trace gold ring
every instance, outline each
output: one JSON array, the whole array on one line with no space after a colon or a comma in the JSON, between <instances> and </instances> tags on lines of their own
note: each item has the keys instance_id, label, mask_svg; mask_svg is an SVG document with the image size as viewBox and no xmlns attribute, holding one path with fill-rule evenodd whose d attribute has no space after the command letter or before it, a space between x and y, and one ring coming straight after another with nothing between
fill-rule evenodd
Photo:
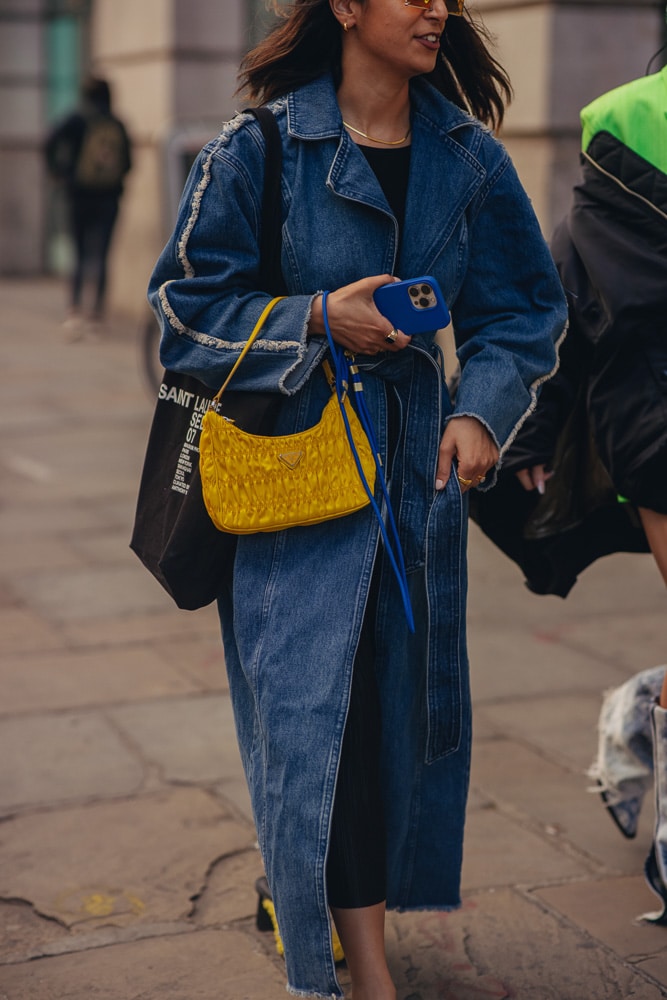
<instances>
[{"instance_id":1,"label":"gold ring","mask_svg":"<svg viewBox=\"0 0 667 1000\"><path fill-rule=\"evenodd\" d=\"M392 328L391 332L386 336L385 340L391 343L395 343L398 337L398 331L394 328Z\"/></svg>"},{"instance_id":2,"label":"gold ring","mask_svg":"<svg viewBox=\"0 0 667 1000\"><path fill-rule=\"evenodd\" d=\"M473 481L472 479L462 478L464 477L458 476L457 476L459 483L463 486L467 488L471 486Z\"/></svg>"},{"instance_id":3,"label":"gold ring","mask_svg":"<svg viewBox=\"0 0 667 1000\"><path fill-rule=\"evenodd\" d=\"M486 480L486 476L484 475L479 475L475 477L475 481L480 484L485 482Z\"/></svg>"}]
</instances>

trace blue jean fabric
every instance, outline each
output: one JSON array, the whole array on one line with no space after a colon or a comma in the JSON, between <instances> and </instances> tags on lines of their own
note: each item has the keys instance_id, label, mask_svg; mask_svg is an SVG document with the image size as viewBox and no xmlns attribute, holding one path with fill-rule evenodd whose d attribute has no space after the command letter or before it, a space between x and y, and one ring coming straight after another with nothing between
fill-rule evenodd
<instances>
[{"instance_id":1,"label":"blue jean fabric","mask_svg":"<svg viewBox=\"0 0 667 1000\"><path fill-rule=\"evenodd\" d=\"M392 467L391 498L402 542L416 624L414 636L407 628L394 578L378 544L378 528L369 509L325 524L239 538L231 593L219 603L231 697L259 840L285 948L290 992L303 995L342 996L332 957L325 873L331 815L354 661L376 556L381 559L376 642L382 721L382 780L387 842L387 905L396 908L452 908L458 905L471 730L465 627L467 507L454 474L442 492L434 489L439 443L447 420L470 413L483 422L503 452L535 402L537 389L556 367L556 343L565 326L566 310L560 284L527 198L503 147L483 128L419 79L412 86L412 151L405 224L397 258L397 224L369 165L344 130L331 78L324 76L272 104L283 139L283 271L289 294L274 310L235 378L235 389L279 391L283 396L275 433L287 433L316 424L330 392L320 366L327 345L306 333L313 295L372 274L435 275L453 314L462 373L455 403L449 397L433 333L416 338L404 352L357 359L363 373L364 391L385 460L388 397L401 417ZM254 119L240 114L200 153L184 192L178 222L151 279L149 297L162 325L162 361L167 367L192 373L217 388L229 371L268 298L258 286L258 236L263 180L263 139Z\"/></svg>"}]
</instances>

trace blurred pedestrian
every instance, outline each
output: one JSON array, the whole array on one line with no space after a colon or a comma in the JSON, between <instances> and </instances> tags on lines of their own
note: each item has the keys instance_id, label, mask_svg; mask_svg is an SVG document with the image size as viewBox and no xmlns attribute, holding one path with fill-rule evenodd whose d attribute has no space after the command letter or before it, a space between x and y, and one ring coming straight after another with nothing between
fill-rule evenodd
<instances>
[{"instance_id":1,"label":"blurred pedestrian","mask_svg":"<svg viewBox=\"0 0 667 1000\"><path fill-rule=\"evenodd\" d=\"M270 102L282 139L282 268L288 295L276 304L235 377L233 389L280 393L275 433L292 433L317 424L331 391L321 364L329 354L326 318L334 344L355 356L379 445L408 575L397 582L371 506L336 521L238 537L231 589L219 601L230 691L265 869L284 947L291 993L340 998L328 919L331 911L344 948L355 1000L394 1000L396 995L385 957L385 908L449 910L460 905L460 872L471 741L470 698L465 632L467 498L469 489L492 485L499 456L534 400L537 385L553 371L567 311L558 278L532 209L505 150L480 122L499 124L509 92L508 78L490 54L485 30L457 0L295 0L274 32L244 62L243 79L252 98ZM189 177L174 233L157 263L149 294L162 328L161 356L164 365L220 387L271 296L258 284L264 156L262 134L253 116L241 113L203 150ZM372 293L397 273L408 279L429 273L439 282L452 312L462 370L455 406L448 395L434 331L410 337L377 311ZM330 483L333 470L323 468L322 485Z\"/></svg>"},{"instance_id":2,"label":"blurred pedestrian","mask_svg":"<svg viewBox=\"0 0 667 1000\"><path fill-rule=\"evenodd\" d=\"M75 261L71 281L69 312L65 323L75 337L81 332L85 315L95 324L104 320L107 279L107 259L125 177L131 167L131 145L125 126L113 113L110 86L106 80L90 77L83 84L81 107L69 115L54 128L48 138L45 149L47 165L53 177L64 183L68 205L69 223L75 254ZM83 312L84 292L91 285L91 303L89 313Z\"/></svg>"}]
</instances>

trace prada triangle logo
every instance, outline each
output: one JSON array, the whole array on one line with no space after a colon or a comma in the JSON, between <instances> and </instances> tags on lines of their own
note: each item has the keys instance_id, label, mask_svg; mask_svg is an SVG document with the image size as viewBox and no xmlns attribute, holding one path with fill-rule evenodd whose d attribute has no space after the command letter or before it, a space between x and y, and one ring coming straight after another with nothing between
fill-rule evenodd
<instances>
[{"instance_id":1,"label":"prada triangle logo","mask_svg":"<svg viewBox=\"0 0 667 1000\"><path fill-rule=\"evenodd\" d=\"M278 454L279 459L288 469L293 470L297 468L301 461L303 456L303 451L293 451L289 452Z\"/></svg>"}]
</instances>

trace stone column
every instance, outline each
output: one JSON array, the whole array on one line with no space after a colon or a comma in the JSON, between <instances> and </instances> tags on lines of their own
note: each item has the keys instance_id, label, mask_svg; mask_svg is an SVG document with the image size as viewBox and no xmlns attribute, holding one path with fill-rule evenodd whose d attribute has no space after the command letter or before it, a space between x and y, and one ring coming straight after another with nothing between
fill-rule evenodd
<instances>
[{"instance_id":1,"label":"stone column","mask_svg":"<svg viewBox=\"0 0 667 1000\"><path fill-rule=\"evenodd\" d=\"M234 0L95 0L91 29L92 71L108 79L112 85L115 111L123 119L133 141L134 166L128 178L110 259L109 305L112 311L121 311L138 319L149 314L144 293L152 266L173 224L177 199L185 179L186 161L210 138L216 135L223 120L231 116L239 102L233 95L245 38L244 6Z\"/></svg>"},{"instance_id":2,"label":"stone column","mask_svg":"<svg viewBox=\"0 0 667 1000\"><path fill-rule=\"evenodd\" d=\"M43 261L45 203L44 169L42 155L42 145L45 133L45 69L42 0L2 0L0 8L0 274L36 274L42 269Z\"/></svg>"},{"instance_id":3,"label":"stone column","mask_svg":"<svg viewBox=\"0 0 667 1000\"><path fill-rule=\"evenodd\" d=\"M480 10L486 24L498 41L497 56L510 75L516 95L507 115L502 136L529 193L547 238L568 207L572 187L579 175L580 109L600 94L644 74L649 60L664 41L664 3L656 0L471 0L471 8ZM651 69L656 72L663 63L658 60Z\"/></svg>"}]
</instances>

